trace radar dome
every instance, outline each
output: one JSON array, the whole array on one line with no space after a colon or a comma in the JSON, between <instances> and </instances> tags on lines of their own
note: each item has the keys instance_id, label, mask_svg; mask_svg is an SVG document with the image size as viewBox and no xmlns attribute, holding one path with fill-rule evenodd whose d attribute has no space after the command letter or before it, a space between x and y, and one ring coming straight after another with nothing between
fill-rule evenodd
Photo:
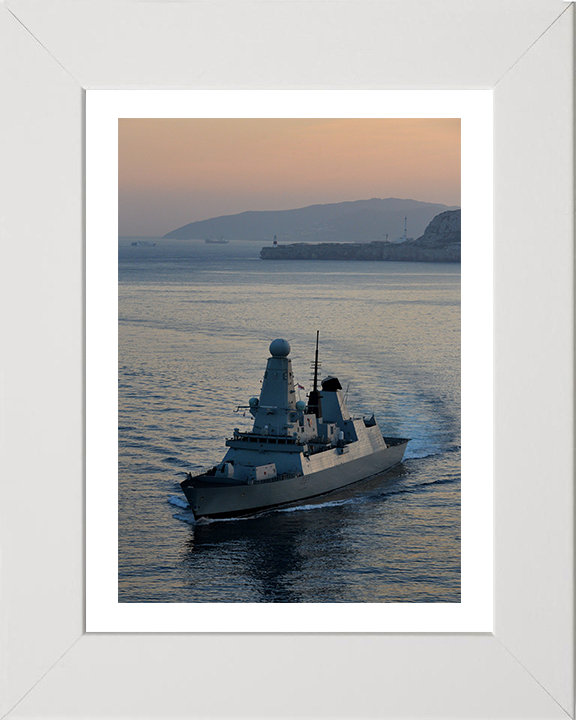
<instances>
[{"instance_id":1,"label":"radar dome","mask_svg":"<svg viewBox=\"0 0 576 720\"><path fill-rule=\"evenodd\" d=\"M275 339L270 345L269 350L271 355L275 357L287 357L290 352L290 346L287 340L281 339Z\"/></svg>"},{"instance_id":2,"label":"radar dome","mask_svg":"<svg viewBox=\"0 0 576 720\"><path fill-rule=\"evenodd\" d=\"M259 399L255 397L251 397L249 400L249 403L250 407L255 407L259 405Z\"/></svg>"},{"instance_id":3,"label":"radar dome","mask_svg":"<svg viewBox=\"0 0 576 720\"><path fill-rule=\"evenodd\" d=\"M300 411L304 411L306 408L306 402L301 400L300 400L296 402L296 409Z\"/></svg>"}]
</instances>

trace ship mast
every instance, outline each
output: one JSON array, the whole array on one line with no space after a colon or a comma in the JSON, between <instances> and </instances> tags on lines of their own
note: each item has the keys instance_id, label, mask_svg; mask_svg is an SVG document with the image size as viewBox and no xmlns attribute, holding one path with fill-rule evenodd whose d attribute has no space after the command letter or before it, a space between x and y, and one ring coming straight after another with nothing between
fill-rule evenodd
<instances>
[{"instance_id":1,"label":"ship mast","mask_svg":"<svg viewBox=\"0 0 576 720\"><path fill-rule=\"evenodd\" d=\"M318 367L318 362L319 340L319 330L317 330L316 346L315 353L314 373L313 390L315 392L317 392Z\"/></svg>"},{"instance_id":2,"label":"ship mast","mask_svg":"<svg viewBox=\"0 0 576 720\"><path fill-rule=\"evenodd\" d=\"M309 410L319 418L321 416L320 395L318 391L318 370L319 364L318 360L319 342L319 330L317 330L316 344L314 365L313 388L309 395L309 403L308 401Z\"/></svg>"}]
</instances>

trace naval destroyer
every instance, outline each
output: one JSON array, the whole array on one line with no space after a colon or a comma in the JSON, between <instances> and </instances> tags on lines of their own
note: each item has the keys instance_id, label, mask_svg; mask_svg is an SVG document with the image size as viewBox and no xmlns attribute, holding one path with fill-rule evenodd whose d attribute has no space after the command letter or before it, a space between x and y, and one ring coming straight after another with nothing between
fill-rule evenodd
<instances>
[{"instance_id":1,"label":"naval destroyer","mask_svg":"<svg viewBox=\"0 0 576 720\"><path fill-rule=\"evenodd\" d=\"M195 518L239 516L325 494L385 471L402 462L408 439L383 436L373 415L370 419L352 417L347 408L339 379L329 376L318 384L318 337L317 333L312 391L308 394L308 401L297 400L288 341L279 338L272 342L259 398L253 397L246 408L255 419L251 432L241 432L237 427L226 443L228 450L219 464L196 476L189 473L181 485Z\"/></svg>"}]
</instances>

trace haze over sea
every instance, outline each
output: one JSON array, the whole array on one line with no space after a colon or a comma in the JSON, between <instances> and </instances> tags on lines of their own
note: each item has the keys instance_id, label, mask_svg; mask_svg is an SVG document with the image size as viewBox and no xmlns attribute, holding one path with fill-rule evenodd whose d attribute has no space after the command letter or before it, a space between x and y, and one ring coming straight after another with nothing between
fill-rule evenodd
<instances>
[{"instance_id":1,"label":"haze over sea","mask_svg":"<svg viewBox=\"0 0 576 720\"><path fill-rule=\"evenodd\" d=\"M119 602L299 602L460 602L460 265L428 263L265 261L258 259L262 243L232 240L226 245L210 245L200 241L143 239L155 246L133 246L134 238L119 238ZM252 418L234 410L259 393L270 341L278 337L289 339L295 379L308 390L317 328L320 332L321 376L334 375L341 380L352 415L376 416L384 434L411 438L403 465L332 495L239 519L194 521L178 485L190 470L193 474L220 461L233 428L250 429Z\"/></svg>"}]
</instances>

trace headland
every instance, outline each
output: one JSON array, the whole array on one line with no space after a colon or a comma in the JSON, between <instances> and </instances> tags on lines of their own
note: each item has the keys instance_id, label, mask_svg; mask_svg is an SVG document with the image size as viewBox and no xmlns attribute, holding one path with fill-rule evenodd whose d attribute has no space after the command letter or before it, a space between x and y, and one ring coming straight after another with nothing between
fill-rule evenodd
<instances>
[{"instance_id":1,"label":"headland","mask_svg":"<svg viewBox=\"0 0 576 720\"><path fill-rule=\"evenodd\" d=\"M457 263L461 262L461 209L441 212L433 218L426 228L422 236L414 240L409 239L402 242L373 241L366 243L354 242L332 243L302 243L280 244L261 248L260 257L266 260L338 260L428 262Z\"/></svg>"}]
</instances>

